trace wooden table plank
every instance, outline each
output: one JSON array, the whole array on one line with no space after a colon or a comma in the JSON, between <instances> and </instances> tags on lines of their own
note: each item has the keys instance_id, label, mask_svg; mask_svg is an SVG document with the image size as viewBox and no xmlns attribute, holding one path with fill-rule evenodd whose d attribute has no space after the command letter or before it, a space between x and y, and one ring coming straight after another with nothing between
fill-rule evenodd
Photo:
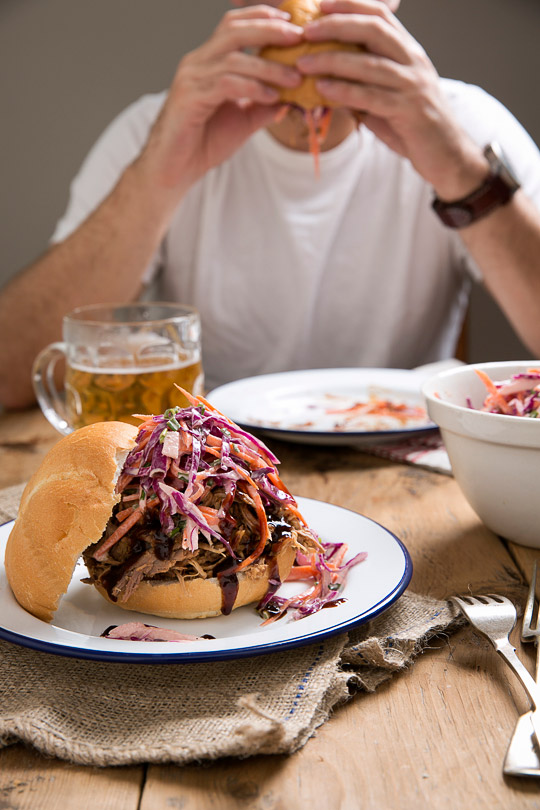
<instances>
[{"instance_id":1,"label":"wooden table plank","mask_svg":"<svg viewBox=\"0 0 540 810\"><path fill-rule=\"evenodd\" d=\"M60 436L45 419L39 411L35 409L23 411L0 414L0 489L16 484L25 482L37 468L46 452L59 440Z\"/></svg>"},{"instance_id":2,"label":"wooden table plank","mask_svg":"<svg viewBox=\"0 0 540 810\"><path fill-rule=\"evenodd\" d=\"M84 810L96 807L100 810L138 810L139 802L144 775L144 766L121 768L98 768L77 766L59 760L42 757L36 752L21 745L15 745L2 751L0 761L0 810Z\"/></svg>"},{"instance_id":3,"label":"wooden table plank","mask_svg":"<svg viewBox=\"0 0 540 810\"><path fill-rule=\"evenodd\" d=\"M536 589L537 598L540 598L540 548L532 548L521 546L515 543L510 542L507 544L511 554L527 581L530 582L532 575L534 563L538 562L538 569ZM540 542L540 526L539 528L539 544Z\"/></svg>"}]
</instances>

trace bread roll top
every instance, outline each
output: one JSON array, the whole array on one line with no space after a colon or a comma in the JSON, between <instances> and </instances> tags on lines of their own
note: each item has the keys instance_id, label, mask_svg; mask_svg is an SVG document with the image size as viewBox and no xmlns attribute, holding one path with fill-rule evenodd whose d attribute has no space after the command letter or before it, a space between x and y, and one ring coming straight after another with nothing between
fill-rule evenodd
<instances>
[{"instance_id":1,"label":"bread roll top","mask_svg":"<svg viewBox=\"0 0 540 810\"><path fill-rule=\"evenodd\" d=\"M116 422L103 422L84 427L61 439L48 453L24 490L16 521L8 539L5 556L5 565L8 581L18 602L32 614L45 621L50 621L61 597L67 590L78 558L87 547L100 539L118 497L114 491L117 478L128 453L135 444L137 428L126 423Z\"/></svg>"},{"instance_id":2,"label":"bread roll top","mask_svg":"<svg viewBox=\"0 0 540 810\"><path fill-rule=\"evenodd\" d=\"M273 61L295 66L300 57L307 54L313 54L326 51L358 51L359 47L354 44L335 41L326 42L302 42L298 45L284 48L272 46L262 49L260 57ZM281 102L296 105L306 110L311 110L317 107L334 107L333 103L321 95L316 86L317 76L306 76L298 87L292 88L276 88L279 92ZM286 0L280 5L280 9L291 13L291 23L304 27L310 22L322 16L320 8L320 0Z\"/></svg>"}]
</instances>

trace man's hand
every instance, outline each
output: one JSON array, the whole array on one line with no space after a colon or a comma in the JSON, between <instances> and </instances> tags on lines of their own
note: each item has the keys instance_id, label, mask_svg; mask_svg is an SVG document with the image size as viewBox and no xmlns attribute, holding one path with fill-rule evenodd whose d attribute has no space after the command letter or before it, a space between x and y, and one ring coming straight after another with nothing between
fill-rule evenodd
<instances>
[{"instance_id":1,"label":"man's hand","mask_svg":"<svg viewBox=\"0 0 540 810\"><path fill-rule=\"evenodd\" d=\"M476 188L487 175L488 165L480 150L454 120L442 92L437 72L423 49L407 31L382 0L322 0L321 6L324 16L305 27L305 38L312 42L332 40L356 43L363 47L357 53L341 52L326 52L302 57L297 64L302 73L323 76L317 83L321 93L334 103L364 113L363 123L393 150L410 160L421 176L434 186L439 196L449 199L459 198Z\"/></svg>"},{"instance_id":2,"label":"man's hand","mask_svg":"<svg viewBox=\"0 0 540 810\"><path fill-rule=\"evenodd\" d=\"M206 172L226 159L257 129L270 123L279 109L277 87L294 87L300 83L302 77L295 68L263 60L256 55L259 49L268 45L288 46L297 44L303 38L303 30L289 22L289 15L266 4L228 11L211 38L181 61L162 112L155 125L141 159L141 163L160 186L181 193Z\"/></svg>"}]
</instances>

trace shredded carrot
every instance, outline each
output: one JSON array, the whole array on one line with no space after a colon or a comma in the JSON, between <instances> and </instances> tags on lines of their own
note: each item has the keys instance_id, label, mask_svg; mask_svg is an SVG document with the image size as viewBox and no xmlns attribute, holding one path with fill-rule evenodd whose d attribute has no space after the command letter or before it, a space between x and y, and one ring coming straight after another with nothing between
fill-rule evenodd
<instances>
[{"instance_id":1,"label":"shredded carrot","mask_svg":"<svg viewBox=\"0 0 540 810\"><path fill-rule=\"evenodd\" d=\"M208 524L209 525L214 527L219 524L219 511L211 507L199 505L199 510L203 515Z\"/></svg>"},{"instance_id":2,"label":"shredded carrot","mask_svg":"<svg viewBox=\"0 0 540 810\"><path fill-rule=\"evenodd\" d=\"M249 481L246 488L254 503L257 515L259 519L259 541L254 551L239 564L233 571L240 572L260 557L265 547L269 537L269 528L266 513L258 489L249 476L246 477Z\"/></svg>"},{"instance_id":3,"label":"shredded carrot","mask_svg":"<svg viewBox=\"0 0 540 810\"><path fill-rule=\"evenodd\" d=\"M306 110L304 114L308 130L308 134L309 152L313 155L315 167L315 175L317 179L320 177L320 163L319 159L320 149L320 145L317 132L317 128L313 113L311 110Z\"/></svg>"},{"instance_id":4,"label":"shredded carrot","mask_svg":"<svg viewBox=\"0 0 540 810\"><path fill-rule=\"evenodd\" d=\"M133 526L138 522L147 509L152 507L158 503L158 498L151 498L144 506L136 508L132 513L131 516L124 519L120 526L109 536L93 555L94 559L101 560L105 557L107 553L129 530Z\"/></svg>"},{"instance_id":5,"label":"shredded carrot","mask_svg":"<svg viewBox=\"0 0 540 810\"><path fill-rule=\"evenodd\" d=\"M317 570L315 566L309 565L305 565L303 566L293 566L287 578L287 581L294 581L298 580L309 579L317 575Z\"/></svg>"},{"instance_id":6,"label":"shredded carrot","mask_svg":"<svg viewBox=\"0 0 540 810\"><path fill-rule=\"evenodd\" d=\"M485 385L492 396L492 403L496 405L505 414L512 414L512 410L504 398L499 392L493 382L485 372L481 369L475 369L477 374Z\"/></svg>"},{"instance_id":7,"label":"shredded carrot","mask_svg":"<svg viewBox=\"0 0 540 810\"><path fill-rule=\"evenodd\" d=\"M118 522L123 522L125 518L126 518L134 511L134 507L130 505L130 507L118 512L116 515L116 518ZM137 498L138 500L138 495Z\"/></svg>"},{"instance_id":8,"label":"shredded carrot","mask_svg":"<svg viewBox=\"0 0 540 810\"><path fill-rule=\"evenodd\" d=\"M332 118L332 110L326 107L319 121L319 143L322 145L326 139L330 126Z\"/></svg>"}]
</instances>

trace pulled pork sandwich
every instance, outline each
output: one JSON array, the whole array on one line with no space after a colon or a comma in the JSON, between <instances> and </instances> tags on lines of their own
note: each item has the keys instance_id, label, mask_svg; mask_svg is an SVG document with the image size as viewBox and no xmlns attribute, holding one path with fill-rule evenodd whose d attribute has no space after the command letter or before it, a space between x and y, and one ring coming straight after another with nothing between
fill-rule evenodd
<instances>
[{"instance_id":1,"label":"pulled pork sandwich","mask_svg":"<svg viewBox=\"0 0 540 810\"><path fill-rule=\"evenodd\" d=\"M90 575L88 579L105 599L126 609L172 618L189 619L230 613L234 607L269 599L289 574L297 553L320 552L321 545L305 523L295 501L282 482L275 468L278 460L264 444L226 418L201 397L194 398L184 392L191 404L188 408L174 407L162 415L143 417L140 428L117 422L98 423L77 430L53 447L25 489L18 517L7 543L5 563L8 580L20 605L39 618L49 622L70 582L77 559L82 554Z\"/></svg>"},{"instance_id":2,"label":"pulled pork sandwich","mask_svg":"<svg viewBox=\"0 0 540 810\"><path fill-rule=\"evenodd\" d=\"M321 95L316 86L317 76L305 76L300 85L294 88L278 88L281 102L302 110L309 132L310 150L313 154L317 165L320 148L326 137L331 119L333 103ZM320 42L312 42L304 41L297 45L285 47L270 46L263 48L260 55L266 59L294 66L301 56L327 51L341 51L358 52L359 46L355 44L336 41ZM291 15L291 22L303 28L310 22L322 16L319 0L286 0L279 7Z\"/></svg>"}]
</instances>

